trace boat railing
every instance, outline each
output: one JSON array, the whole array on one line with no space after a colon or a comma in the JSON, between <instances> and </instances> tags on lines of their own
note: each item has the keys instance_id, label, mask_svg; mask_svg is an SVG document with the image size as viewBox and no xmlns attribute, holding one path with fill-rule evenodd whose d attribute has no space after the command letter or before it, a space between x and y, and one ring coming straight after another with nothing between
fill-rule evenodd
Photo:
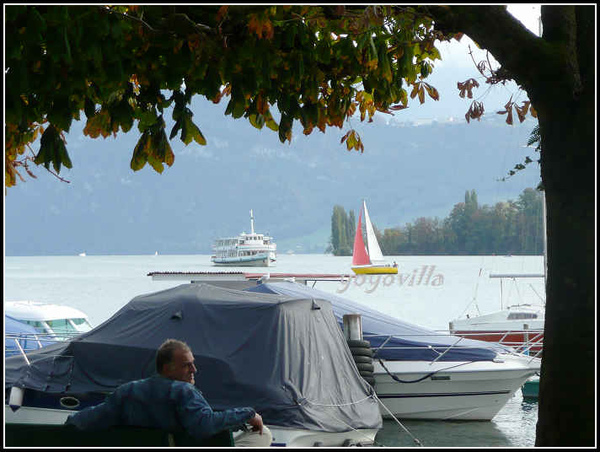
<instances>
[{"instance_id":1,"label":"boat railing","mask_svg":"<svg viewBox=\"0 0 600 452\"><path fill-rule=\"evenodd\" d=\"M5 333L5 357L20 354L29 365L29 360L27 356L27 353L43 347L63 342L80 335L80 332L61 332L57 333Z\"/></svg>"},{"instance_id":2,"label":"boat railing","mask_svg":"<svg viewBox=\"0 0 600 452\"><path fill-rule=\"evenodd\" d=\"M531 338L526 344L517 342L482 341L478 344L465 343L463 339L472 339L461 335L456 335L445 332L435 332L430 334L424 333L393 335L363 334L364 339L368 340L379 338L383 338L383 342L376 347L372 347L374 352L384 349L389 350L422 350L426 348L438 354L438 356L431 362L433 363L439 360L447 353L455 348L466 349L477 349L488 348L492 349L494 345L499 345L505 348L505 352L520 355L526 355L534 357L541 357L541 349L543 346L543 333L540 333ZM389 342L395 338L416 341L431 340L432 343L423 342L423 345L390 345ZM436 338L456 339L453 343L445 344L434 343Z\"/></svg>"},{"instance_id":3,"label":"boat railing","mask_svg":"<svg viewBox=\"0 0 600 452\"><path fill-rule=\"evenodd\" d=\"M523 354L527 354L535 356L541 356L543 345L544 335L543 331L535 330L521 329L519 330L514 330L498 332L466 332L456 333L457 336L461 336L468 339L483 340L514 348L519 352ZM523 339L515 339L515 337L523 337Z\"/></svg>"}]
</instances>

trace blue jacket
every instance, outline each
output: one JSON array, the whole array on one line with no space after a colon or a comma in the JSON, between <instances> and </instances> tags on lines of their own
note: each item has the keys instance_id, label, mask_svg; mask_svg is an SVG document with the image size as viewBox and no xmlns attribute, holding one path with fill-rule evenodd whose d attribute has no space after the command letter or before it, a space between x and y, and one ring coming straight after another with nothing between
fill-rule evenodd
<instances>
[{"instance_id":1,"label":"blue jacket","mask_svg":"<svg viewBox=\"0 0 600 452\"><path fill-rule=\"evenodd\" d=\"M197 388L190 383L168 379L159 375L155 375L146 379L129 382L119 387L100 404L80 411L69 416L66 423L83 430L99 430L118 425L127 425L162 429L172 432L184 431L191 436L198 439L206 438L226 429L235 429L241 426L255 415L255 410L249 407L237 408L215 412Z\"/></svg>"}]
</instances>

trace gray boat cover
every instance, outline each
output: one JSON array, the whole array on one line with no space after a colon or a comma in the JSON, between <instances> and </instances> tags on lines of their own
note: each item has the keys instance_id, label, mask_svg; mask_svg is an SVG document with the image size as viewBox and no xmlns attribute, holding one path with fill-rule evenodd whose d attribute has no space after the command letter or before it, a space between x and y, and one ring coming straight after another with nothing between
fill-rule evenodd
<instances>
[{"instance_id":1,"label":"gray boat cover","mask_svg":"<svg viewBox=\"0 0 600 452\"><path fill-rule=\"evenodd\" d=\"M340 326L343 326L343 316L347 314L361 314L363 337L370 342L374 352L374 357L389 360L399 360L406 361L423 360L430 361L436 359L443 361L485 361L492 360L500 353L510 352L509 348L493 343L467 339L442 333L403 321L337 295L309 287L303 284L287 282L267 282L245 290L249 291L284 295L301 299L310 298L323 299L331 302L334 314Z\"/></svg>"},{"instance_id":2,"label":"gray boat cover","mask_svg":"<svg viewBox=\"0 0 600 452\"><path fill-rule=\"evenodd\" d=\"M168 337L185 341L192 349L198 370L196 384L214 409L250 406L260 412L266 424L329 432L338 432L364 428L380 428L382 424L379 408L372 389L360 376L328 300L248 292L194 283L136 297L101 325L73 339L28 353L29 367L19 355L5 360L5 389L15 386L49 393L76 394L95 392L110 392L123 383L148 377L155 373L155 352Z\"/></svg>"}]
</instances>

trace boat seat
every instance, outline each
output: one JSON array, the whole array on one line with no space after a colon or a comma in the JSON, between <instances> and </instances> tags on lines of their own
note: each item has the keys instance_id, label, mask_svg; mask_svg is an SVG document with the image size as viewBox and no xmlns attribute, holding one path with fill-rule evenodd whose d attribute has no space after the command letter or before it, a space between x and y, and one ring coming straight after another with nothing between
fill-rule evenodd
<instances>
[{"instance_id":1,"label":"boat seat","mask_svg":"<svg viewBox=\"0 0 600 452\"><path fill-rule=\"evenodd\" d=\"M151 446L160 447L168 446L181 447L230 447L234 445L233 437L230 430L225 430L213 436L201 441L195 439L184 433L172 433L158 429L130 426L116 426L108 429L95 431L82 431L70 425L13 424L5 424L5 446L16 447L54 447L58 446L71 447L130 447Z\"/></svg>"}]
</instances>

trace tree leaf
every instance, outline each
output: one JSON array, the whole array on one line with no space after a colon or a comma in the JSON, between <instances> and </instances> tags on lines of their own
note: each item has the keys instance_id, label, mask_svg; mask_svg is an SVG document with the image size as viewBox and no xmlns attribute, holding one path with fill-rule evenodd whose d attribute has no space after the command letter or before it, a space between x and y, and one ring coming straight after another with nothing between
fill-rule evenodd
<instances>
[{"instance_id":1,"label":"tree leaf","mask_svg":"<svg viewBox=\"0 0 600 452\"><path fill-rule=\"evenodd\" d=\"M134 150L132 158L130 164L131 169L134 171L138 171L144 167L148 160L148 148L150 140L150 131L145 131L142 135L138 141Z\"/></svg>"}]
</instances>

